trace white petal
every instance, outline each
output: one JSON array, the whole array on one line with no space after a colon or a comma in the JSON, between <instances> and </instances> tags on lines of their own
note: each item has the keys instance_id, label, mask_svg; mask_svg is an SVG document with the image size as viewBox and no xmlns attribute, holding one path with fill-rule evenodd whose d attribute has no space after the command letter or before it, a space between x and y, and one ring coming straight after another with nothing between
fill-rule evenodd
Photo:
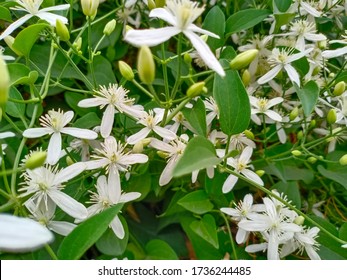
<instances>
[{"instance_id":1,"label":"white petal","mask_svg":"<svg viewBox=\"0 0 347 280\"><path fill-rule=\"evenodd\" d=\"M169 152L169 153L173 152L173 147L169 144L159 140L155 138L153 138L152 137L151 142L149 146L162 151Z\"/></svg>"},{"instance_id":2,"label":"white petal","mask_svg":"<svg viewBox=\"0 0 347 280\"><path fill-rule=\"evenodd\" d=\"M132 145L136 144L138 142L143 139L147 137L147 135L152 131L147 127L145 127L136 133L127 138L127 143L131 144Z\"/></svg>"},{"instance_id":3,"label":"white petal","mask_svg":"<svg viewBox=\"0 0 347 280\"><path fill-rule=\"evenodd\" d=\"M70 123L74 116L74 112L72 111L68 111L64 113L64 118L63 127L64 127L69 123Z\"/></svg>"},{"instance_id":4,"label":"white petal","mask_svg":"<svg viewBox=\"0 0 347 280\"><path fill-rule=\"evenodd\" d=\"M47 154L47 163L51 164L52 165L56 164L58 162L60 155L62 144L61 134L58 132L54 132L51 137L49 142Z\"/></svg>"},{"instance_id":5,"label":"white petal","mask_svg":"<svg viewBox=\"0 0 347 280\"><path fill-rule=\"evenodd\" d=\"M98 136L99 135L95 132L91 130L78 128L74 127L66 127L62 129L61 132L78 138L85 139L90 139L88 140L96 139Z\"/></svg>"},{"instance_id":6,"label":"white petal","mask_svg":"<svg viewBox=\"0 0 347 280\"><path fill-rule=\"evenodd\" d=\"M54 179L53 183L54 185L58 185L62 183L66 182L71 179L75 177L81 173L86 169L86 164L81 162L77 162L79 163L75 163L65 168L61 169L59 173L57 173Z\"/></svg>"},{"instance_id":7,"label":"white petal","mask_svg":"<svg viewBox=\"0 0 347 280\"><path fill-rule=\"evenodd\" d=\"M12 132L2 132L4 133L0 133L0 139L5 139L6 138L13 137L16 135Z\"/></svg>"},{"instance_id":8,"label":"white petal","mask_svg":"<svg viewBox=\"0 0 347 280\"><path fill-rule=\"evenodd\" d=\"M325 35L321 34L306 34L305 37L307 40L312 41L323 41L327 39Z\"/></svg>"},{"instance_id":9,"label":"white petal","mask_svg":"<svg viewBox=\"0 0 347 280\"><path fill-rule=\"evenodd\" d=\"M245 251L249 253L253 253L261 251L265 251L267 249L268 245L267 243L259 243L261 244L256 244L248 245L245 249Z\"/></svg>"},{"instance_id":10,"label":"white petal","mask_svg":"<svg viewBox=\"0 0 347 280\"><path fill-rule=\"evenodd\" d=\"M48 12L42 12L42 9L40 12L36 14L36 16L43 20L47 21L50 25L55 27L56 25L56 21L59 20L64 24L66 24L68 23L68 19L66 17L55 14Z\"/></svg>"},{"instance_id":11,"label":"white petal","mask_svg":"<svg viewBox=\"0 0 347 280\"><path fill-rule=\"evenodd\" d=\"M298 73L294 67L289 64L286 64L284 67L288 75L290 80L294 83L296 83L299 87L300 85L300 78Z\"/></svg>"},{"instance_id":12,"label":"white petal","mask_svg":"<svg viewBox=\"0 0 347 280\"><path fill-rule=\"evenodd\" d=\"M334 50L331 50L323 51L322 54L323 57L328 59L341 56L346 54L347 52L347 46L345 47Z\"/></svg>"},{"instance_id":13,"label":"white petal","mask_svg":"<svg viewBox=\"0 0 347 280\"><path fill-rule=\"evenodd\" d=\"M177 136L174 132L173 132L165 128L157 126L154 126L153 129L156 133L164 139L168 140L171 141L169 140L173 140L178 137Z\"/></svg>"},{"instance_id":14,"label":"white petal","mask_svg":"<svg viewBox=\"0 0 347 280\"><path fill-rule=\"evenodd\" d=\"M238 210L237 210L233 208L225 207L226 208L221 208L220 211L230 216L234 217L238 217L240 215Z\"/></svg>"},{"instance_id":15,"label":"white petal","mask_svg":"<svg viewBox=\"0 0 347 280\"><path fill-rule=\"evenodd\" d=\"M124 203L135 200L141 196L141 193L137 192L129 192L131 193L126 193L121 195L119 202L120 203Z\"/></svg>"},{"instance_id":16,"label":"white petal","mask_svg":"<svg viewBox=\"0 0 347 280\"><path fill-rule=\"evenodd\" d=\"M0 214L0 251L21 252L25 252L34 250L38 248L43 245L52 241L54 237L52 233L45 227L37 222L32 220L28 218L22 218L5 214Z\"/></svg>"},{"instance_id":17,"label":"white petal","mask_svg":"<svg viewBox=\"0 0 347 280\"><path fill-rule=\"evenodd\" d=\"M67 236L77 225L76 225L72 223L61 221L53 221L49 223L49 228L53 231L63 236Z\"/></svg>"},{"instance_id":18,"label":"white petal","mask_svg":"<svg viewBox=\"0 0 347 280\"><path fill-rule=\"evenodd\" d=\"M22 17L8 26L6 30L2 33L0 37L0 41L9 35L20 26L30 19L34 15L28 14Z\"/></svg>"},{"instance_id":19,"label":"white petal","mask_svg":"<svg viewBox=\"0 0 347 280\"><path fill-rule=\"evenodd\" d=\"M307 254L311 260L321 260L320 256L318 254L312 246L305 246L305 251L306 249Z\"/></svg>"},{"instance_id":20,"label":"white petal","mask_svg":"<svg viewBox=\"0 0 347 280\"><path fill-rule=\"evenodd\" d=\"M109 164L109 160L105 158L97 160L93 160L85 162L84 163L86 166L86 170L90 170L102 168L107 165Z\"/></svg>"},{"instance_id":21,"label":"white petal","mask_svg":"<svg viewBox=\"0 0 347 280\"><path fill-rule=\"evenodd\" d=\"M121 191L120 176L118 170L115 168L113 168L113 169L109 171L107 189L108 195L107 195L110 200L115 204L119 203L119 202L121 195Z\"/></svg>"},{"instance_id":22,"label":"white petal","mask_svg":"<svg viewBox=\"0 0 347 280\"><path fill-rule=\"evenodd\" d=\"M250 233L246 231L240 228L239 228L236 235L236 242L239 244L245 243L247 240L249 234Z\"/></svg>"},{"instance_id":23,"label":"white petal","mask_svg":"<svg viewBox=\"0 0 347 280\"><path fill-rule=\"evenodd\" d=\"M118 216L116 216L112 221L110 225L113 231L118 238L123 239L125 235L124 229L122 224Z\"/></svg>"},{"instance_id":24,"label":"white petal","mask_svg":"<svg viewBox=\"0 0 347 280\"><path fill-rule=\"evenodd\" d=\"M129 43L135 46L155 46L168 40L172 37L180 33L181 31L175 27L166 27L162 28L155 29L137 30L129 30L125 35L124 40Z\"/></svg>"},{"instance_id":25,"label":"white petal","mask_svg":"<svg viewBox=\"0 0 347 280\"><path fill-rule=\"evenodd\" d=\"M23 133L23 136L26 138L36 138L41 137L47 134L53 133L53 130L50 128L28 128L30 129L26 129Z\"/></svg>"},{"instance_id":26,"label":"white petal","mask_svg":"<svg viewBox=\"0 0 347 280\"><path fill-rule=\"evenodd\" d=\"M283 102L284 99L281 97L275 97L277 98L270 99L267 104L267 108L270 108L282 102Z\"/></svg>"},{"instance_id":27,"label":"white petal","mask_svg":"<svg viewBox=\"0 0 347 280\"><path fill-rule=\"evenodd\" d=\"M263 186L264 184L260 177L254 172L248 169L245 169L240 172L247 177L247 178L260 185Z\"/></svg>"},{"instance_id":28,"label":"white petal","mask_svg":"<svg viewBox=\"0 0 347 280\"><path fill-rule=\"evenodd\" d=\"M114 121L115 110L114 106L110 104L110 105L107 106L105 111L104 111L101 123L100 132L103 138L110 136L112 129Z\"/></svg>"},{"instance_id":29,"label":"white petal","mask_svg":"<svg viewBox=\"0 0 347 280\"><path fill-rule=\"evenodd\" d=\"M40 10L40 12L43 11L41 12L55 11L68 10L70 8L70 4L61 4L63 5L58 5L44 8Z\"/></svg>"},{"instance_id":30,"label":"white petal","mask_svg":"<svg viewBox=\"0 0 347 280\"><path fill-rule=\"evenodd\" d=\"M234 176L235 175L230 174L226 180L223 185L222 190L223 193L227 193L231 191L235 185L238 180L238 177Z\"/></svg>"},{"instance_id":31,"label":"white petal","mask_svg":"<svg viewBox=\"0 0 347 280\"><path fill-rule=\"evenodd\" d=\"M276 112L272 110L268 110L263 113L265 114L270 118L273 120L278 121L276 122L280 122L282 121L282 117Z\"/></svg>"},{"instance_id":32,"label":"white petal","mask_svg":"<svg viewBox=\"0 0 347 280\"><path fill-rule=\"evenodd\" d=\"M153 18L154 17L159 18L174 26L177 25L177 19L169 12L166 9L162 8L157 8L155 9L154 9L150 12L149 17Z\"/></svg>"},{"instance_id":33,"label":"white petal","mask_svg":"<svg viewBox=\"0 0 347 280\"><path fill-rule=\"evenodd\" d=\"M303 9L308 13L312 15L314 17L319 17L321 16L321 12L318 11L309 4L303 1L301 1L300 4Z\"/></svg>"},{"instance_id":34,"label":"white petal","mask_svg":"<svg viewBox=\"0 0 347 280\"><path fill-rule=\"evenodd\" d=\"M162 172L160 177L159 180L159 185L162 186L166 185L167 184L171 181L172 177L172 172L175 166L177 161L175 161L172 157L168 162L166 166Z\"/></svg>"},{"instance_id":35,"label":"white petal","mask_svg":"<svg viewBox=\"0 0 347 280\"><path fill-rule=\"evenodd\" d=\"M191 31L187 30L183 32L188 38L191 42L192 44L199 54L201 58L208 67L216 72L221 76L225 76L225 73L221 65L218 61L215 56L212 52L209 47L204 40L194 33Z\"/></svg>"},{"instance_id":36,"label":"white petal","mask_svg":"<svg viewBox=\"0 0 347 280\"><path fill-rule=\"evenodd\" d=\"M250 147L248 146L246 147L245 147L241 154L239 158L239 161L244 163L248 163L252 155L253 151L254 150Z\"/></svg>"},{"instance_id":37,"label":"white petal","mask_svg":"<svg viewBox=\"0 0 347 280\"><path fill-rule=\"evenodd\" d=\"M278 251L279 241L277 236L275 230L271 230L270 233L268 244L268 248L267 255L268 260L279 260L279 255Z\"/></svg>"},{"instance_id":38,"label":"white petal","mask_svg":"<svg viewBox=\"0 0 347 280\"><path fill-rule=\"evenodd\" d=\"M299 59L305 56L310 53L313 49L314 48L310 48L306 50L292 55L288 57L287 62L288 63L290 63Z\"/></svg>"},{"instance_id":39,"label":"white petal","mask_svg":"<svg viewBox=\"0 0 347 280\"><path fill-rule=\"evenodd\" d=\"M280 71L282 67L280 66L282 65L277 65L268 72L260 78L258 79L257 83L259 84L263 84L269 81L270 81L276 77L276 76Z\"/></svg>"},{"instance_id":40,"label":"white petal","mask_svg":"<svg viewBox=\"0 0 347 280\"><path fill-rule=\"evenodd\" d=\"M125 155L119 160L119 164L126 165L130 165L138 163L144 163L148 161L148 156L143 154L127 154L129 155Z\"/></svg>"},{"instance_id":41,"label":"white petal","mask_svg":"<svg viewBox=\"0 0 347 280\"><path fill-rule=\"evenodd\" d=\"M48 192L50 197L57 205L59 207L65 212L71 216L77 219L83 220L88 217L88 212L85 206L74 199L68 195L58 190L52 189Z\"/></svg>"},{"instance_id":42,"label":"white petal","mask_svg":"<svg viewBox=\"0 0 347 280\"><path fill-rule=\"evenodd\" d=\"M107 104L106 101L103 100L99 98L86 98L88 99L84 99L80 101L79 100L78 106L84 108L94 107Z\"/></svg>"},{"instance_id":43,"label":"white petal","mask_svg":"<svg viewBox=\"0 0 347 280\"><path fill-rule=\"evenodd\" d=\"M213 38L219 39L220 37L216 34L209 31L201 28L197 26L194 24L190 24L187 29L197 33L199 33L207 35Z\"/></svg>"}]
</instances>

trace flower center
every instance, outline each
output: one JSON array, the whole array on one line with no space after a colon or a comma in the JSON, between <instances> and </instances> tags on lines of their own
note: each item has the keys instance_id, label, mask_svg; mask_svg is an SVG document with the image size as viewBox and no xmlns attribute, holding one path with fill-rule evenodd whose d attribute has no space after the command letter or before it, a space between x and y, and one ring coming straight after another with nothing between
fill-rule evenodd
<instances>
[{"instance_id":1,"label":"flower center","mask_svg":"<svg viewBox=\"0 0 347 280\"><path fill-rule=\"evenodd\" d=\"M263 112L265 112L267 109L268 100L264 98L260 98L257 103L258 106L260 111Z\"/></svg>"}]
</instances>

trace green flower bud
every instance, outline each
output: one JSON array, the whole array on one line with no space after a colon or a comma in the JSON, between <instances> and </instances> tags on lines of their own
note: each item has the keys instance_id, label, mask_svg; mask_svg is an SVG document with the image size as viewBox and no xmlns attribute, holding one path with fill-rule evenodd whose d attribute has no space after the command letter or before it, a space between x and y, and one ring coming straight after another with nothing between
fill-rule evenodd
<instances>
[{"instance_id":1,"label":"green flower bud","mask_svg":"<svg viewBox=\"0 0 347 280\"><path fill-rule=\"evenodd\" d=\"M11 50L19 56L23 56L23 54L15 48L14 49L13 45L15 38L9 35L5 37L4 40L7 45L8 45Z\"/></svg>"},{"instance_id":2,"label":"green flower bud","mask_svg":"<svg viewBox=\"0 0 347 280\"><path fill-rule=\"evenodd\" d=\"M256 170L255 174L256 173L259 177L262 177L265 173L265 171L263 170Z\"/></svg>"},{"instance_id":3,"label":"green flower bud","mask_svg":"<svg viewBox=\"0 0 347 280\"><path fill-rule=\"evenodd\" d=\"M4 60L3 59L1 53L0 55L0 107L4 105L7 101L8 100L8 96L10 84L10 78L7 66Z\"/></svg>"},{"instance_id":4,"label":"green flower bud","mask_svg":"<svg viewBox=\"0 0 347 280\"><path fill-rule=\"evenodd\" d=\"M192 58L190 54L189 53L185 53L183 57L185 62L186 63L190 65L192 62Z\"/></svg>"},{"instance_id":5,"label":"green flower bud","mask_svg":"<svg viewBox=\"0 0 347 280\"><path fill-rule=\"evenodd\" d=\"M166 159L169 155L169 153L161 151L157 151L158 156L164 159Z\"/></svg>"},{"instance_id":6,"label":"green flower bud","mask_svg":"<svg viewBox=\"0 0 347 280\"><path fill-rule=\"evenodd\" d=\"M242 80L245 87L247 87L250 83L251 79L251 75L249 71L246 69L245 69L242 74Z\"/></svg>"},{"instance_id":7,"label":"green flower bud","mask_svg":"<svg viewBox=\"0 0 347 280\"><path fill-rule=\"evenodd\" d=\"M292 155L297 156L301 156L302 154L302 152L298 150L294 150L290 153L292 153Z\"/></svg>"},{"instance_id":8,"label":"green flower bud","mask_svg":"<svg viewBox=\"0 0 347 280\"><path fill-rule=\"evenodd\" d=\"M127 63L123 61L119 61L118 63L120 72L121 74L126 80L131 81L134 79L134 74L132 69Z\"/></svg>"},{"instance_id":9,"label":"green flower bud","mask_svg":"<svg viewBox=\"0 0 347 280\"><path fill-rule=\"evenodd\" d=\"M246 137L252 140L256 139L255 138L254 134L249 130L246 130L242 133L244 133Z\"/></svg>"},{"instance_id":10,"label":"green flower bud","mask_svg":"<svg viewBox=\"0 0 347 280\"><path fill-rule=\"evenodd\" d=\"M151 10L156 8L156 5L154 0L148 0L148 5L147 5L150 11L151 11Z\"/></svg>"},{"instance_id":11,"label":"green flower bud","mask_svg":"<svg viewBox=\"0 0 347 280\"><path fill-rule=\"evenodd\" d=\"M300 226L300 225L304 225L303 224L305 220L305 218L303 216L299 216L294 219L294 223Z\"/></svg>"},{"instance_id":12,"label":"green flower bud","mask_svg":"<svg viewBox=\"0 0 347 280\"><path fill-rule=\"evenodd\" d=\"M187 91L186 94L188 97L193 98L199 95L200 95L203 90L205 86L205 82L200 82L196 83L190 86Z\"/></svg>"},{"instance_id":13,"label":"green flower bud","mask_svg":"<svg viewBox=\"0 0 347 280\"><path fill-rule=\"evenodd\" d=\"M303 131L300 131L297 133L297 137L299 140L303 138Z\"/></svg>"},{"instance_id":14,"label":"green flower bud","mask_svg":"<svg viewBox=\"0 0 347 280\"><path fill-rule=\"evenodd\" d=\"M56 21L56 32L62 42L63 40L64 42L69 41L70 37L69 31L65 24L60 20L58 18Z\"/></svg>"},{"instance_id":15,"label":"green flower bud","mask_svg":"<svg viewBox=\"0 0 347 280\"><path fill-rule=\"evenodd\" d=\"M339 160L339 163L344 166L345 165L347 165L347 154L343 155Z\"/></svg>"},{"instance_id":16,"label":"green flower bud","mask_svg":"<svg viewBox=\"0 0 347 280\"><path fill-rule=\"evenodd\" d=\"M75 163L70 156L67 156L66 158L66 162L68 166L69 166Z\"/></svg>"},{"instance_id":17,"label":"green flower bud","mask_svg":"<svg viewBox=\"0 0 347 280\"><path fill-rule=\"evenodd\" d=\"M161 8L165 6L166 2L166 0L155 0L155 3L157 8Z\"/></svg>"},{"instance_id":18,"label":"green flower bud","mask_svg":"<svg viewBox=\"0 0 347 280\"><path fill-rule=\"evenodd\" d=\"M138 141L133 147L132 152L135 153L142 153L143 151L143 147L144 149L142 141Z\"/></svg>"},{"instance_id":19,"label":"green flower bud","mask_svg":"<svg viewBox=\"0 0 347 280\"><path fill-rule=\"evenodd\" d=\"M81 2L82 10L85 16L91 17L95 17L99 4L99 0L81 0Z\"/></svg>"},{"instance_id":20,"label":"green flower bud","mask_svg":"<svg viewBox=\"0 0 347 280\"><path fill-rule=\"evenodd\" d=\"M312 157L310 157L306 160L311 164L315 164L317 162L317 158L310 156Z\"/></svg>"},{"instance_id":21,"label":"green flower bud","mask_svg":"<svg viewBox=\"0 0 347 280\"><path fill-rule=\"evenodd\" d=\"M315 128L316 126L316 120L311 120L309 127L311 129Z\"/></svg>"},{"instance_id":22,"label":"green flower bud","mask_svg":"<svg viewBox=\"0 0 347 280\"><path fill-rule=\"evenodd\" d=\"M325 40L321 40L323 41L319 41L318 44L318 48L322 50L326 49L327 47L327 41Z\"/></svg>"},{"instance_id":23,"label":"green flower bud","mask_svg":"<svg viewBox=\"0 0 347 280\"><path fill-rule=\"evenodd\" d=\"M334 88L333 95L335 96L339 96L345 92L346 86L344 81L340 81L342 82L337 83Z\"/></svg>"},{"instance_id":24,"label":"green flower bud","mask_svg":"<svg viewBox=\"0 0 347 280\"><path fill-rule=\"evenodd\" d=\"M290 121L292 121L298 116L299 112L299 111L298 107L296 107L290 112L289 117Z\"/></svg>"},{"instance_id":25,"label":"green flower bud","mask_svg":"<svg viewBox=\"0 0 347 280\"><path fill-rule=\"evenodd\" d=\"M251 49L237 55L230 63L230 68L233 69L238 70L242 69L246 67L255 59L259 52L257 49Z\"/></svg>"},{"instance_id":26,"label":"green flower bud","mask_svg":"<svg viewBox=\"0 0 347 280\"><path fill-rule=\"evenodd\" d=\"M82 38L80 37L76 40L77 41L73 43L73 46L77 51L81 51L80 50L82 46Z\"/></svg>"},{"instance_id":27,"label":"green flower bud","mask_svg":"<svg viewBox=\"0 0 347 280\"><path fill-rule=\"evenodd\" d=\"M114 30L116 26L116 22L117 23L115 19L114 19L110 21L105 25L103 32L106 36L109 36Z\"/></svg>"},{"instance_id":28,"label":"green flower bud","mask_svg":"<svg viewBox=\"0 0 347 280\"><path fill-rule=\"evenodd\" d=\"M334 109L330 109L327 115L327 121L329 125L331 125L335 123L337 119L336 110Z\"/></svg>"},{"instance_id":29,"label":"green flower bud","mask_svg":"<svg viewBox=\"0 0 347 280\"><path fill-rule=\"evenodd\" d=\"M149 47L147 46L142 46L139 51L138 56L137 67L140 80L144 83L148 85L152 84L154 80L155 76L155 65L154 61L153 56Z\"/></svg>"},{"instance_id":30,"label":"green flower bud","mask_svg":"<svg viewBox=\"0 0 347 280\"><path fill-rule=\"evenodd\" d=\"M319 74L321 70L321 68L319 67L315 67L312 72L313 77L314 76Z\"/></svg>"},{"instance_id":31,"label":"green flower bud","mask_svg":"<svg viewBox=\"0 0 347 280\"><path fill-rule=\"evenodd\" d=\"M25 168L30 169L34 169L43 166L46 160L47 156L47 152L39 151L34 151L25 162Z\"/></svg>"}]
</instances>

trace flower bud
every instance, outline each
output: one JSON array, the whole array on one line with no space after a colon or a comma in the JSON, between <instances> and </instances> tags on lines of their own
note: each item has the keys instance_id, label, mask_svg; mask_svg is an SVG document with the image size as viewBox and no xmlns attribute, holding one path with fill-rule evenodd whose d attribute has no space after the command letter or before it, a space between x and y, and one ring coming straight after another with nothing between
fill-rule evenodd
<instances>
[{"instance_id":1,"label":"flower bud","mask_svg":"<svg viewBox=\"0 0 347 280\"><path fill-rule=\"evenodd\" d=\"M337 83L334 88L333 95L335 96L339 96L345 92L346 86L344 81L340 81L342 82Z\"/></svg>"},{"instance_id":2,"label":"flower bud","mask_svg":"<svg viewBox=\"0 0 347 280\"><path fill-rule=\"evenodd\" d=\"M144 149L143 144L141 140L136 143L135 144L133 147L132 152L135 153L142 153L143 151L143 147Z\"/></svg>"},{"instance_id":3,"label":"flower bud","mask_svg":"<svg viewBox=\"0 0 347 280\"><path fill-rule=\"evenodd\" d=\"M118 63L119 69L121 74L126 80L131 81L134 79L134 74L132 69L127 63L123 61L119 61Z\"/></svg>"},{"instance_id":4,"label":"flower bud","mask_svg":"<svg viewBox=\"0 0 347 280\"><path fill-rule=\"evenodd\" d=\"M244 133L246 137L252 140L256 139L255 138L254 134L249 130L246 130L242 133Z\"/></svg>"},{"instance_id":5,"label":"flower bud","mask_svg":"<svg viewBox=\"0 0 347 280\"><path fill-rule=\"evenodd\" d=\"M323 41L318 41L318 48L322 50L326 49L327 47L327 40L321 40Z\"/></svg>"},{"instance_id":6,"label":"flower bud","mask_svg":"<svg viewBox=\"0 0 347 280\"><path fill-rule=\"evenodd\" d=\"M47 156L47 152L39 151L34 151L36 152L32 152L28 159L25 162L25 168L33 170L31 169L34 169L43 166L46 160Z\"/></svg>"},{"instance_id":7,"label":"flower bud","mask_svg":"<svg viewBox=\"0 0 347 280\"><path fill-rule=\"evenodd\" d=\"M327 115L327 121L329 125L331 125L335 123L337 119L336 110L334 109L330 109Z\"/></svg>"},{"instance_id":8,"label":"flower bud","mask_svg":"<svg viewBox=\"0 0 347 280\"><path fill-rule=\"evenodd\" d=\"M344 166L345 165L347 165L347 154L343 155L339 160L339 163Z\"/></svg>"},{"instance_id":9,"label":"flower bud","mask_svg":"<svg viewBox=\"0 0 347 280\"><path fill-rule=\"evenodd\" d=\"M147 46L142 46L139 51L138 56L137 67L140 80L144 83L148 85L152 84L154 80L155 76L155 65L154 61L153 56L149 47Z\"/></svg>"},{"instance_id":10,"label":"flower bud","mask_svg":"<svg viewBox=\"0 0 347 280\"><path fill-rule=\"evenodd\" d=\"M246 67L255 59L259 52L257 49L251 49L237 55L230 63L230 68L235 70L239 70L244 68Z\"/></svg>"},{"instance_id":11,"label":"flower bud","mask_svg":"<svg viewBox=\"0 0 347 280\"><path fill-rule=\"evenodd\" d=\"M298 150L294 150L290 153L292 153L292 155L297 156L301 156L302 154L302 152Z\"/></svg>"},{"instance_id":12,"label":"flower bud","mask_svg":"<svg viewBox=\"0 0 347 280\"><path fill-rule=\"evenodd\" d=\"M307 161L311 164L313 164L317 162L317 158L316 158L312 156L308 158Z\"/></svg>"},{"instance_id":13,"label":"flower bud","mask_svg":"<svg viewBox=\"0 0 347 280\"><path fill-rule=\"evenodd\" d=\"M151 10L156 8L156 4L154 0L148 0L148 5L147 5L149 10L151 11Z\"/></svg>"},{"instance_id":14,"label":"flower bud","mask_svg":"<svg viewBox=\"0 0 347 280\"><path fill-rule=\"evenodd\" d=\"M199 82L194 84L189 87L186 93L187 97L193 98L199 95L200 95L203 90L205 86L205 82Z\"/></svg>"},{"instance_id":15,"label":"flower bud","mask_svg":"<svg viewBox=\"0 0 347 280\"><path fill-rule=\"evenodd\" d=\"M77 41L73 43L73 46L77 51L81 51L80 50L82 46L82 38L80 37L76 40Z\"/></svg>"},{"instance_id":16,"label":"flower bud","mask_svg":"<svg viewBox=\"0 0 347 280\"><path fill-rule=\"evenodd\" d=\"M13 45L15 38L9 35L5 37L4 40L5 42L11 50L19 56L23 56L23 54L19 51L13 47Z\"/></svg>"},{"instance_id":17,"label":"flower bud","mask_svg":"<svg viewBox=\"0 0 347 280\"><path fill-rule=\"evenodd\" d=\"M292 121L298 116L299 112L299 111L298 107L296 107L290 112L289 117L290 121Z\"/></svg>"},{"instance_id":18,"label":"flower bud","mask_svg":"<svg viewBox=\"0 0 347 280\"><path fill-rule=\"evenodd\" d=\"M114 19L110 21L105 25L103 32L106 36L110 36L110 35L114 30L116 26L116 22L117 23L115 19Z\"/></svg>"},{"instance_id":19,"label":"flower bud","mask_svg":"<svg viewBox=\"0 0 347 280\"><path fill-rule=\"evenodd\" d=\"M303 225L303 224L305 220L306 219L302 216L298 216L294 219L294 223L300 226Z\"/></svg>"},{"instance_id":20,"label":"flower bud","mask_svg":"<svg viewBox=\"0 0 347 280\"><path fill-rule=\"evenodd\" d=\"M56 32L62 42L63 40L64 42L69 41L70 37L69 31L65 24L60 20L58 18L56 21Z\"/></svg>"},{"instance_id":21,"label":"flower bud","mask_svg":"<svg viewBox=\"0 0 347 280\"><path fill-rule=\"evenodd\" d=\"M251 75L249 71L246 69L245 69L242 74L242 81L245 87L247 87L250 83L251 79Z\"/></svg>"},{"instance_id":22,"label":"flower bud","mask_svg":"<svg viewBox=\"0 0 347 280\"><path fill-rule=\"evenodd\" d=\"M166 2L166 0L155 0L155 3L157 8L161 8L165 6Z\"/></svg>"},{"instance_id":23,"label":"flower bud","mask_svg":"<svg viewBox=\"0 0 347 280\"><path fill-rule=\"evenodd\" d=\"M3 59L1 53L0 56L0 107L6 103L8 99L8 95L10 84L10 78L7 66L4 60Z\"/></svg>"},{"instance_id":24,"label":"flower bud","mask_svg":"<svg viewBox=\"0 0 347 280\"><path fill-rule=\"evenodd\" d=\"M300 141L303 137L303 131L300 130L297 134L297 137Z\"/></svg>"},{"instance_id":25,"label":"flower bud","mask_svg":"<svg viewBox=\"0 0 347 280\"><path fill-rule=\"evenodd\" d=\"M189 53L185 53L183 57L183 58L185 62L186 63L190 65L192 62L192 58L190 54Z\"/></svg>"},{"instance_id":26,"label":"flower bud","mask_svg":"<svg viewBox=\"0 0 347 280\"><path fill-rule=\"evenodd\" d=\"M75 163L70 156L67 156L66 158L66 162L68 166L69 166Z\"/></svg>"},{"instance_id":27,"label":"flower bud","mask_svg":"<svg viewBox=\"0 0 347 280\"><path fill-rule=\"evenodd\" d=\"M311 120L309 127L309 129L312 129L316 127L316 120Z\"/></svg>"},{"instance_id":28,"label":"flower bud","mask_svg":"<svg viewBox=\"0 0 347 280\"><path fill-rule=\"evenodd\" d=\"M157 151L158 156L164 159L166 159L169 155L169 153L161 151Z\"/></svg>"},{"instance_id":29,"label":"flower bud","mask_svg":"<svg viewBox=\"0 0 347 280\"><path fill-rule=\"evenodd\" d=\"M81 0L81 2L82 10L85 16L91 17L95 17L96 13L97 13L97 9L99 5L99 0Z\"/></svg>"},{"instance_id":30,"label":"flower bud","mask_svg":"<svg viewBox=\"0 0 347 280\"><path fill-rule=\"evenodd\" d=\"M263 170L256 170L255 174L256 173L259 177L262 177L265 173L265 171Z\"/></svg>"}]
</instances>

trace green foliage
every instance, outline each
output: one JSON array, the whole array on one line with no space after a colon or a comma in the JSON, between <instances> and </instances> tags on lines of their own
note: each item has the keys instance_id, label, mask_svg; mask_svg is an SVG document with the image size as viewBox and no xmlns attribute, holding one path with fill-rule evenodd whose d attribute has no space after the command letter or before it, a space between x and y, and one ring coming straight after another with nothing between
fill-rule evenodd
<instances>
[{"instance_id":1,"label":"green foliage","mask_svg":"<svg viewBox=\"0 0 347 280\"><path fill-rule=\"evenodd\" d=\"M220 47L223 46L224 42L225 22L225 16L221 9L220 10L219 6L214 6L207 14L203 23L202 28L210 31L219 36L219 39L215 38L209 37L207 41L208 45L210 46L212 50L215 50Z\"/></svg>"},{"instance_id":2,"label":"green foliage","mask_svg":"<svg viewBox=\"0 0 347 280\"><path fill-rule=\"evenodd\" d=\"M201 190L197 190L186 195L177 202L178 204L189 211L190 211L196 214L203 214L208 212L212 210L213 209L213 205L210 201L205 191Z\"/></svg>"},{"instance_id":3,"label":"green foliage","mask_svg":"<svg viewBox=\"0 0 347 280\"><path fill-rule=\"evenodd\" d=\"M183 108L182 111L183 115L194 129L196 134L202 136L206 137L207 126L206 123L206 111L205 106L202 100L199 97L193 107L194 108Z\"/></svg>"},{"instance_id":4,"label":"green foliage","mask_svg":"<svg viewBox=\"0 0 347 280\"><path fill-rule=\"evenodd\" d=\"M309 116L312 112L317 103L317 102L319 95L319 88L315 81L309 81L309 82L305 84L302 88L298 88L296 85L296 91L300 100L301 101L305 116Z\"/></svg>"}]
</instances>

